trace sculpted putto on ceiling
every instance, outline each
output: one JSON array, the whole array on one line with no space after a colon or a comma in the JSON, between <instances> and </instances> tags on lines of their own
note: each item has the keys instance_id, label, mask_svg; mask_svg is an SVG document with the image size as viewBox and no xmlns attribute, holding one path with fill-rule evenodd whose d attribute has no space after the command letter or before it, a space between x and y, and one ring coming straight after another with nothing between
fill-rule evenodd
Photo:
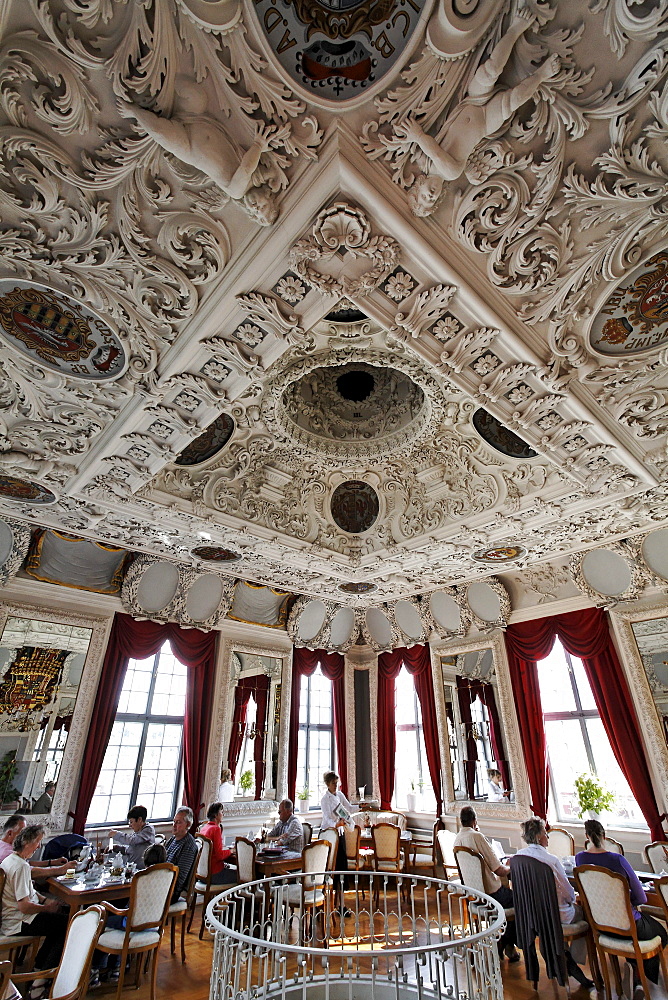
<instances>
[{"instance_id":1,"label":"sculpted putto on ceiling","mask_svg":"<svg viewBox=\"0 0 668 1000\"><path fill-rule=\"evenodd\" d=\"M487 575L484 552L505 552L519 569L642 531L665 520L668 461L668 230L664 208L668 179L668 15L661 1L604 0L596 5L537 0L351 0L338 4L292 0L15 0L9 5L2 38L0 236L0 513L194 564L193 550L216 546L240 558L216 563L214 571L360 607Z\"/></svg>"}]
</instances>

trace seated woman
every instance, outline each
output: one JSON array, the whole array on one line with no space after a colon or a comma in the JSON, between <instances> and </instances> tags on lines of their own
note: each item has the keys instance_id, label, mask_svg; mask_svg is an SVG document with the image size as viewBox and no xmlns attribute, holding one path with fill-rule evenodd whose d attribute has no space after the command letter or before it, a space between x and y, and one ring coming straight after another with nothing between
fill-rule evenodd
<instances>
[{"instance_id":1,"label":"seated woman","mask_svg":"<svg viewBox=\"0 0 668 1000\"><path fill-rule=\"evenodd\" d=\"M148 813L146 807L139 805L135 805L126 813L130 832L113 830L109 831L114 840L114 845L124 846L126 856L130 861L135 863L140 870L143 866L143 855L148 846L155 842L155 831L153 826L147 822Z\"/></svg>"},{"instance_id":2,"label":"seated woman","mask_svg":"<svg viewBox=\"0 0 668 1000\"><path fill-rule=\"evenodd\" d=\"M236 870L225 867L225 859L231 856L232 852L223 846L222 831L223 808L221 802L214 802L207 808L207 821L198 832L212 841L210 865L211 865L211 884L218 885L236 883L237 877Z\"/></svg>"},{"instance_id":3,"label":"seated woman","mask_svg":"<svg viewBox=\"0 0 668 1000\"><path fill-rule=\"evenodd\" d=\"M507 800L509 793L503 788L501 772L497 769L491 768L487 771L488 776L487 789L487 799L491 802Z\"/></svg>"},{"instance_id":4,"label":"seated woman","mask_svg":"<svg viewBox=\"0 0 668 1000\"><path fill-rule=\"evenodd\" d=\"M62 953L69 917L62 913L56 900L47 900L34 889L31 879L31 870L28 861L39 847L45 832L43 825L28 825L13 840L13 851L0 865L5 874L5 883L2 898L2 920L1 931L3 935L24 935L45 936L35 959L35 970L49 969L58 966ZM35 978L30 996L34 1000L49 994L49 984L43 979Z\"/></svg>"},{"instance_id":5,"label":"seated woman","mask_svg":"<svg viewBox=\"0 0 668 1000\"><path fill-rule=\"evenodd\" d=\"M663 948L668 942L668 934L664 926L649 914L642 913L636 908L647 901L647 897L635 873L624 856L607 850L605 846L605 830L598 820L586 820L585 831L590 844L587 850L579 852L575 857L576 866L589 864L606 868L614 872L624 875L628 882L631 901L639 940L648 940L660 936ZM657 984L661 959L657 955L644 961L644 967L648 980ZM628 960L633 969L634 981L634 989L641 986L634 960Z\"/></svg>"}]
</instances>

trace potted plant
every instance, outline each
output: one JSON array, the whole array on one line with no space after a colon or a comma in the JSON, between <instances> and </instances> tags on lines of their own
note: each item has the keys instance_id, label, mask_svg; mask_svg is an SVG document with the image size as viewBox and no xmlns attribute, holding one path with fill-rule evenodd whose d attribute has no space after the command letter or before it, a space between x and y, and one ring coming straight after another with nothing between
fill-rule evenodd
<instances>
[{"instance_id":1,"label":"potted plant","mask_svg":"<svg viewBox=\"0 0 668 1000\"><path fill-rule=\"evenodd\" d=\"M11 750L6 753L0 761L0 801L3 807L16 809L21 792L12 784L18 771L18 766L15 759L16 754L16 750Z\"/></svg>"},{"instance_id":2,"label":"potted plant","mask_svg":"<svg viewBox=\"0 0 668 1000\"><path fill-rule=\"evenodd\" d=\"M244 796L247 796L251 791L253 784L253 772L249 769L242 772L239 781L240 786L243 792Z\"/></svg>"},{"instance_id":3,"label":"potted plant","mask_svg":"<svg viewBox=\"0 0 668 1000\"><path fill-rule=\"evenodd\" d=\"M309 787L304 787L297 795L300 804L299 807L301 813L307 813L310 808L310 797L311 793Z\"/></svg>"},{"instance_id":4,"label":"potted plant","mask_svg":"<svg viewBox=\"0 0 668 1000\"><path fill-rule=\"evenodd\" d=\"M615 799L614 793L610 792L595 774L581 774L575 780L575 791L579 807L578 817L583 818L586 813L589 819L597 819L600 813L609 810L614 803Z\"/></svg>"},{"instance_id":5,"label":"potted plant","mask_svg":"<svg viewBox=\"0 0 668 1000\"><path fill-rule=\"evenodd\" d=\"M407 808L409 812L416 812L417 797L415 793L415 785L413 781L411 781L411 791L406 795L407 803Z\"/></svg>"}]
</instances>

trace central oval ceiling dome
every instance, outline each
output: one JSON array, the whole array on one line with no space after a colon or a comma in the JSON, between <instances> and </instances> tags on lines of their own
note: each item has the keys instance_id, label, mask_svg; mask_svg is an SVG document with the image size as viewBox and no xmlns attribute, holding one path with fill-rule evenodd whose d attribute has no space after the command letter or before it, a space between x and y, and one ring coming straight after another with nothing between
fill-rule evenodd
<instances>
[{"instance_id":1,"label":"central oval ceiling dome","mask_svg":"<svg viewBox=\"0 0 668 1000\"><path fill-rule=\"evenodd\" d=\"M281 403L285 425L291 425L296 436L339 443L372 442L390 443L393 437L405 439L406 432L419 431L426 408L425 392L406 374L391 367L382 367L361 361L316 368L288 385L282 394Z\"/></svg>"}]
</instances>

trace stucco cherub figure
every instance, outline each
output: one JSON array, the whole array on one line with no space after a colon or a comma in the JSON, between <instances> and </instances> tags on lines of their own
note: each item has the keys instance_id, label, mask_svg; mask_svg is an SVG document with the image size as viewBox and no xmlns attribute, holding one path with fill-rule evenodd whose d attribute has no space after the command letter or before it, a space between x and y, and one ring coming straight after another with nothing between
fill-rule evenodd
<instances>
[{"instance_id":1,"label":"stucco cherub figure","mask_svg":"<svg viewBox=\"0 0 668 1000\"><path fill-rule=\"evenodd\" d=\"M261 225L271 225L279 215L272 192L266 184L254 186L253 177L260 163L261 156L281 142L283 130L273 125L258 124L252 145L245 153L239 153L218 121L204 114L207 101L205 92L186 81L178 88L182 109L170 119L127 101L119 101L117 106L121 115L135 120L143 130L165 150L201 171L232 199L241 201L252 218Z\"/></svg>"},{"instance_id":2,"label":"stucco cherub figure","mask_svg":"<svg viewBox=\"0 0 668 1000\"><path fill-rule=\"evenodd\" d=\"M470 83L467 95L446 121L439 141L427 134L410 115L394 126L395 136L401 140L415 143L431 161L431 172L418 176L409 190L408 196L413 214L421 216L431 215L443 190L443 182L457 179L465 169L473 151L482 140L493 136L525 102L534 97L540 86L559 72L560 62L558 55L551 55L528 77L512 88L499 89L496 85L517 40L532 25L534 17L524 8L517 15L486 61L479 66Z\"/></svg>"}]
</instances>

